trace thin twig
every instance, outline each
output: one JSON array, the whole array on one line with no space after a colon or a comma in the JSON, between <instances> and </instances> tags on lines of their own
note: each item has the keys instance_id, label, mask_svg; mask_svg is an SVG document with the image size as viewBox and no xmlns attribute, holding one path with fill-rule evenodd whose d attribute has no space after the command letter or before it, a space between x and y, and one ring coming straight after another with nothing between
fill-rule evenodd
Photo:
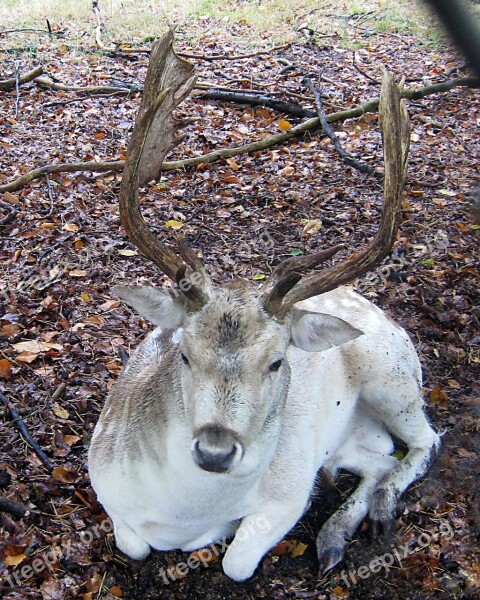
<instances>
[{"instance_id":1,"label":"thin twig","mask_svg":"<svg viewBox=\"0 0 480 600\"><path fill-rule=\"evenodd\" d=\"M50 201L50 206L48 211L45 217L49 217L53 214L54 210L54 200L49 178L48 173L47 173L45 177L46 181L47 189L48 196Z\"/></svg>"},{"instance_id":2,"label":"thin twig","mask_svg":"<svg viewBox=\"0 0 480 600\"><path fill-rule=\"evenodd\" d=\"M18 212L15 208L11 208L9 212L4 218L0 219L0 227L8 224L12 221L14 220L18 213Z\"/></svg>"},{"instance_id":3,"label":"thin twig","mask_svg":"<svg viewBox=\"0 0 480 600\"><path fill-rule=\"evenodd\" d=\"M361 69L357 63L356 58L356 53L354 50L352 53L352 60L354 68L362 75L368 79L368 80L377 85L381 85L381 82L377 80Z\"/></svg>"},{"instance_id":4,"label":"thin twig","mask_svg":"<svg viewBox=\"0 0 480 600\"><path fill-rule=\"evenodd\" d=\"M51 401L54 402L56 401L63 396L66 390L67 386L68 385L64 382L63 382L58 385L58 386L54 392L51 397Z\"/></svg>"},{"instance_id":5,"label":"thin twig","mask_svg":"<svg viewBox=\"0 0 480 600\"><path fill-rule=\"evenodd\" d=\"M11 419L22 435L25 440L31 447L35 453L50 472L53 470L54 466L48 457L31 435L16 409L6 396L0 393L0 400L8 410Z\"/></svg>"},{"instance_id":6,"label":"thin twig","mask_svg":"<svg viewBox=\"0 0 480 600\"><path fill-rule=\"evenodd\" d=\"M20 95L19 88L19 82L20 72L18 67L15 73L15 88L16 92L15 103L15 109L14 118L17 119L19 110L19 99Z\"/></svg>"},{"instance_id":7,"label":"thin twig","mask_svg":"<svg viewBox=\"0 0 480 600\"><path fill-rule=\"evenodd\" d=\"M363 173L375 176L378 179L383 180L383 174L377 171L368 165L352 157L348 152L344 150L328 121L322 106L322 95L320 85L322 75L320 73L318 88L314 86L311 80L308 80L308 85L315 98L317 109L317 114L324 132L330 139L334 147L337 151L340 157L345 163Z\"/></svg>"},{"instance_id":8,"label":"thin twig","mask_svg":"<svg viewBox=\"0 0 480 600\"><path fill-rule=\"evenodd\" d=\"M295 70L295 65L289 60L285 58L278 58L276 62L286 65L280 69L279 74L283 74L291 70Z\"/></svg>"}]
</instances>

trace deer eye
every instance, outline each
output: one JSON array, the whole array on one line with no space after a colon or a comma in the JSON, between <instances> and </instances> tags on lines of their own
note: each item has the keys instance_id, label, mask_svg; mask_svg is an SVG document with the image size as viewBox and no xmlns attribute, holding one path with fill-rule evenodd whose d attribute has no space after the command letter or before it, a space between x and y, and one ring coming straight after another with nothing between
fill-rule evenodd
<instances>
[{"instance_id":1,"label":"deer eye","mask_svg":"<svg viewBox=\"0 0 480 600\"><path fill-rule=\"evenodd\" d=\"M184 364L188 366L190 366L190 363L187 357L182 353L181 352L181 357Z\"/></svg>"},{"instance_id":2,"label":"deer eye","mask_svg":"<svg viewBox=\"0 0 480 600\"><path fill-rule=\"evenodd\" d=\"M273 372L277 372L279 369L282 363L282 359L278 359L269 365L269 371Z\"/></svg>"}]
</instances>

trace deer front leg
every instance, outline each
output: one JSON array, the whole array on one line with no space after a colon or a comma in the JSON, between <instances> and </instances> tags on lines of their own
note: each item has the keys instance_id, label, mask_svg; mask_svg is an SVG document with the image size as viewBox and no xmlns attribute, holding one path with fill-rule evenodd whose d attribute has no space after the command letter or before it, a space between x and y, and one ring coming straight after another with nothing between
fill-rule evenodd
<instances>
[{"instance_id":1,"label":"deer front leg","mask_svg":"<svg viewBox=\"0 0 480 600\"><path fill-rule=\"evenodd\" d=\"M121 551L133 560L143 560L149 554L151 549L149 544L145 541L128 525L121 519L114 517L109 513L114 526L114 533L116 545Z\"/></svg>"},{"instance_id":2,"label":"deer front leg","mask_svg":"<svg viewBox=\"0 0 480 600\"><path fill-rule=\"evenodd\" d=\"M284 506L288 503L271 502L266 504L263 510L244 517L223 559L222 566L226 575L236 581L244 581L252 576L259 563L268 550L281 540L302 516L306 504L306 503Z\"/></svg>"}]
</instances>

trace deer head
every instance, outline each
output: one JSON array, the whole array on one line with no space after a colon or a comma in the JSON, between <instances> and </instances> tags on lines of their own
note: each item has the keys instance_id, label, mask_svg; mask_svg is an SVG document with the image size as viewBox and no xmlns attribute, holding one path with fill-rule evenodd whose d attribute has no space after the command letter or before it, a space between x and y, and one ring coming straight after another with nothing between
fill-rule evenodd
<instances>
[{"instance_id":1,"label":"deer head","mask_svg":"<svg viewBox=\"0 0 480 600\"><path fill-rule=\"evenodd\" d=\"M384 201L380 228L372 243L365 249L322 271L314 271L315 267L334 256L344 246L337 246L308 256L292 257L278 265L263 288L259 290L246 281L235 281L222 286L214 286L202 263L182 237L178 244L178 254L174 253L158 240L142 218L138 203L138 186L158 172L165 155L181 138L174 135L181 125L172 121L172 111L193 87L192 66L176 56L171 47L172 37L171 31L152 52L143 98L130 143L120 193L120 209L121 221L131 241L175 283L177 287L163 289L117 286L116 291L121 298L162 329L174 330L171 341L178 346L178 361L183 397L187 399L182 408L192 433L192 455L198 466L207 471L224 472L240 465L247 471L258 465L264 438L275 435L289 380L288 346L293 345L307 351L318 352L353 339L363 333L341 319L325 314L312 313L295 305L299 302L331 290L354 279L376 265L386 256L394 242L405 175L409 136L407 115L392 77L384 73L380 110L384 145L385 167Z\"/></svg>"}]
</instances>

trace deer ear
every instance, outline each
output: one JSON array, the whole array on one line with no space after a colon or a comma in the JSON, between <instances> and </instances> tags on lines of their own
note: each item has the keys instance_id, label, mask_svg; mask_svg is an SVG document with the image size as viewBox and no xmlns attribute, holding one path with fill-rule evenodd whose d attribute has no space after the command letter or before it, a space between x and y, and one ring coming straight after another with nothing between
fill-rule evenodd
<instances>
[{"instance_id":1,"label":"deer ear","mask_svg":"<svg viewBox=\"0 0 480 600\"><path fill-rule=\"evenodd\" d=\"M185 301L181 294L177 296L172 292L148 286L142 286L138 287L117 285L112 289L122 300L151 322L165 329L175 329L182 325L185 315Z\"/></svg>"},{"instance_id":2,"label":"deer ear","mask_svg":"<svg viewBox=\"0 0 480 600\"><path fill-rule=\"evenodd\" d=\"M345 321L337 317L324 313L313 313L294 308L292 312L291 335L291 341L293 345L305 351L312 352L318 352L326 350L332 347L340 345L356 338L364 333L357 329Z\"/></svg>"}]
</instances>

